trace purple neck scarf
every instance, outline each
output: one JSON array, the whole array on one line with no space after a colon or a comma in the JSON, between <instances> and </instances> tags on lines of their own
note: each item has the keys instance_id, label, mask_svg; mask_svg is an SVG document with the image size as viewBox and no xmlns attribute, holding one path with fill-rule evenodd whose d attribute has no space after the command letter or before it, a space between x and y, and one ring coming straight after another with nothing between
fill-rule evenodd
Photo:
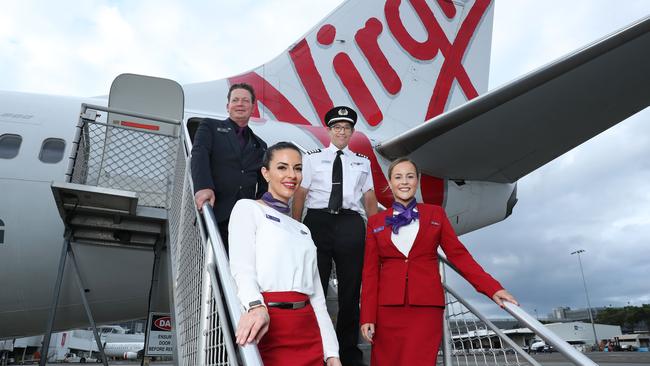
<instances>
[{"instance_id":1,"label":"purple neck scarf","mask_svg":"<svg viewBox=\"0 0 650 366\"><path fill-rule=\"evenodd\" d=\"M388 216L385 219L385 224L391 226L393 233L398 234L399 229L403 226L410 224L414 220L419 218L419 213L414 210L417 203L415 199L413 199L405 206L398 202L393 202L392 206L394 210L399 213L398 215Z\"/></svg>"},{"instance_id":2,"label":"purple neck scarf","mask_svg":"<svg viewBox=\"0 0 650 366\"><path fill-rule=\"evenodd\" d=\"M267 191L263 194L261 198L267 205L284 214L288 214L290 211L288 204L280 200L274 198L271 193Z\"/></svg>"}]
</instances>

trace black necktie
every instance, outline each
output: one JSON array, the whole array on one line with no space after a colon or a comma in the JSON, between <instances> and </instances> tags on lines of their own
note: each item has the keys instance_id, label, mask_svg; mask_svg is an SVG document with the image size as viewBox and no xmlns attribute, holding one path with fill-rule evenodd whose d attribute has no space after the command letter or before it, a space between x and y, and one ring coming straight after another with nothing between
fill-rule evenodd
<instances>
[{"instance_id":1,"label":"black necktie","mask_svg":"<svg viewBox=\"0 0 650 366\"><path fill-rule=\"evenodd\" d=\"M343 177L341 156L344 152L338 149L337 154L333 164L332 175L332 186L331 193L329 201L328 209L335 211L339 211L342 207L343 195Z\"/></svg>"}]
</instances>

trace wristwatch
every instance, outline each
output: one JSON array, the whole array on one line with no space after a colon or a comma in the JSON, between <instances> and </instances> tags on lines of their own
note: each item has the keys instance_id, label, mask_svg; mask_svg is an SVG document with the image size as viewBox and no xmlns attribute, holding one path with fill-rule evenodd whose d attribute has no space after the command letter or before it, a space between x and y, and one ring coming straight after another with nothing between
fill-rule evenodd
<instances>
[{"instance_id":1,"label":"wristwatch","mask_svg":"<svg viewBox=\"0 0 650 366\"><path fill-rule=\"evenodd\" d=\"M248 311L256 307L262 306L263 305L261 300L255 300L248 303Z\"/></svg>"}]
</instances>

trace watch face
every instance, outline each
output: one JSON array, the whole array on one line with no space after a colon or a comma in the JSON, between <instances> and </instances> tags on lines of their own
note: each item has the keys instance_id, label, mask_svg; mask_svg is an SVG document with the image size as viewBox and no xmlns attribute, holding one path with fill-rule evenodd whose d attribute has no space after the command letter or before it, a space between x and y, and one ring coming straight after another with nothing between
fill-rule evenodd
<instances>
[{"instance_id":1,"label":"watch face","mask_svg":"<svg viewBox=\"0 0 650 366\"><path fill-rule=\"evenodd\" d=\"M249 308L255 306L260 305L263 303L259 300L254 300L256 301L249 302Z\"/></svg>"}]
</instances>

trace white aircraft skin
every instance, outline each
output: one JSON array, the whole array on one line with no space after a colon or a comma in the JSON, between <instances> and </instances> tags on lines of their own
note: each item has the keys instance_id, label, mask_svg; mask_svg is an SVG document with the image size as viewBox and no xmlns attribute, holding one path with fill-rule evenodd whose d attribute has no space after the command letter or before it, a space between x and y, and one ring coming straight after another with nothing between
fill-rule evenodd
<instances>
[{"instance_id":1,"label":"white aircraft skin","mask_svg":"<svg viewBox=\"0 0 650 366\"><path fill-rule=\"evenodd\" d=\"M144 342L116 342L112 343L106 343L104 346L104 352L107 357L115 357L121 359L131 360L137 358L137 353L144 349Z\"/></svg>"},{"instance_id":2,"label":"white aircraft skin","mask_svg":"<svg viewBox=\"0 0 650 366\"><path fill-rule=\"evenodd\" d=\"M0 93L0 108L3 112L0 124L2 133L15 134L24 137L18 155L12 159L0 159L0 212L5 225L4 243L0 245L0 287L4 289L0 301L0 337L13 337L43 333L56 277L62 242L63 226L49 187L52 181L63 181L75 132L74 121L78 119L81 102L94 102L90 99L69 98L11 93ZM141 314L146 313L146 294L134 293L129 289L147 286L152 261L150 253L143 251L130 251L110 250L96 246L75 246L81 272L101 275L87 275L85 286L91 290L89 294L98 309L95 313L101 323L107 322L106 314L113 314L122 319L133 318L134 302ZM78 324L84 308L79 308L79 291L67 266L61 294L61 306L56 322L58 330L70 329L69 324ZM59 138L67 141L63 160L55 164L46 164L39 161L38 155L42 141L47 138ZM143 269L138 273L121 273L118 268L129 263L137 264L128 267Z\"/></svg>"},{"instance_id":3,"label":"white aircraft skin","mask_svg":"<svg viewBox=\"0 0 650 366\"><path fill-rule=\"evenodd\" d=\"M473 0L451 8L447 2L417 2L411 8L397 1L350 0L335 10L284 53L258 68L228 79L185 85L186 120L196 117L226 118L226 96L229 84L245 81L254 85L258 95L257 109L250 127L270 145L278 141L289 140L308 150L328 146L320 117L333 105L350 105L359 111L359 119L351 145L352 149L368 156L373 164L373 177L378 198L385 207L390 204L390 192L385 191L387 161L372 150L373 146L443 112L458 106L487 90L490 45L494 4L488 0ZM81 103L106 105L106 100L0 92L0 134L17 134L23 139L18 155L12 159L0 159L0 219L4 224L4 243L0 243L0 339L44 333L63 240L63 224L56 208L50 187L52 181L64 181ZM100 324L145 317L153 258L151 252L75 244L75 251L95 320ZM467 181L457 183L442 177L429 177L424 175L418 200L443 205L458 233L462 234L501 221L509 215L516 196L516 184ZM87 322L79 297L79 291L67 266L55 326L59 330L85 326ZM66 141L64 160L54 164L41 163L37 156L45 138L60 138Z\"/></svg>"}]
</instances>

